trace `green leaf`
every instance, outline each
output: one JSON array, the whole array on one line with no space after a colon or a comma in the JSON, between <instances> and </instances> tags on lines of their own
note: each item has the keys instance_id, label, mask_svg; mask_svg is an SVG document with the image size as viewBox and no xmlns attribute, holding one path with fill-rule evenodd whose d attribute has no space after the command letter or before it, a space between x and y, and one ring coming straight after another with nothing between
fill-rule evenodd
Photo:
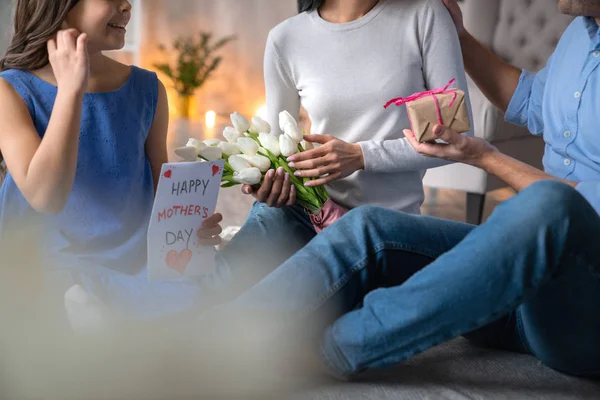
<instances>
[{"instance_id":1,"label":"green leaf","mask_svg":"<svg viewBox=\"0 0 600 400\"><path fill-rule=\"evenodd\" d=\"M235 36L230 36L224 37L215 41L211 32L200 32L196 35L179 37L175 39L172 46L176 55L175 63L171 64L167 63L158 63L154 65L158 70L164 73L173 81L173 85L180 95L191 96L198 88L202 87L218 68L222 62L222 57L213 54L235 38ZM166 50L165 46L160 45L158 49Z\"/></svg>"}]
</instances>

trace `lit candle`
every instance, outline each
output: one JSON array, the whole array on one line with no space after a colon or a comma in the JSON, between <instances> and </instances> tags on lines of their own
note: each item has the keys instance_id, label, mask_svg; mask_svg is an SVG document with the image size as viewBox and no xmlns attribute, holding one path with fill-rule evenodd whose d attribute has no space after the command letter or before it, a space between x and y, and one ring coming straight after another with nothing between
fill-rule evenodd
<instances>
[{"instance_id":1,"label":"lit candle","mask_svg":"<svg viewBox=\"0 0 600 400\"><path fill-rule=\"evenodd\" d=\"M206 112L205 117L205 121L206 131L205 138L208 139L213 139L215 136L214 132L216 121L216 112L211 110L210 110Z\"/></svg>"}]
</instances>

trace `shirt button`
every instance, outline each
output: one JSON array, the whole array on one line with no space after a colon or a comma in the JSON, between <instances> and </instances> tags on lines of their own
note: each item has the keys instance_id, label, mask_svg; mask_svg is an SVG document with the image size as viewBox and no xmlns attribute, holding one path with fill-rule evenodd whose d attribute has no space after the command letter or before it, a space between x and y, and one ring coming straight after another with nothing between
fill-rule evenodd
<instances>
[{"instance_id":1,"label":"shirt button","mask_svg":"<svg viewBox=\"0 0 600 400\"><path fill-rule=\"evenodd\" d=\"M579 99L581 96L581 92L578 91L574 93L574 97L577 99Z\"/></svg>"},{"instance_id":2,"label":"shirt button","mask_svg":"<svg viewBox=\"0 0 600 400\"><path fill-rule=\"evenodd\" d=\"M597 58L599 58L600 56L600 51L597 50L593 52L593 56Z\"/></svg>"},{"instance_id":3,"label":"shirt button","mask_svg":"<svg viewBox=\"0 0 600 400\"><path fill-rule=\"evenodd\" d=\"M566 166L570 166L571 164L571 160L569 159L564 159L564 165Z\"/></svg>"},{"instance_id":4,"label":"shirt button","mask_svg":"<svg viewBox=\"0 0 600 400\"><path fill-rule=\"evenodd\" d=\"M566 138L570 138L572 134L570 131L565 131L564 133L564 137Z\"/></svg>"}]
</instances>

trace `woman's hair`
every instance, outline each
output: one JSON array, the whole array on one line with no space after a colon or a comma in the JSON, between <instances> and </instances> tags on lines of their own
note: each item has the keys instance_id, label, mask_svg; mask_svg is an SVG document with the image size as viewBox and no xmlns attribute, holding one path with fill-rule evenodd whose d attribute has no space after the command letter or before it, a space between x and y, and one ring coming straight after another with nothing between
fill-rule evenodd
<instances>
[{"instance_id":1,"label":"woman's hair","mask_svg":"<svg viewBox=\"0 0 600 400\"><path fill-rule=\"evenodd\" d=\"M80 0L18 0L14 18L14 28L12 39L4 56L0 60L0 71L9 69L32 70L41 68L48 64L47 42L59 31L68 14Z\"/></svg>"},{"instance_id":2,"label":"woman's hair","mask_svg":"<svg viewBox=\"0 0 600 400\"><path fill-rule=\"evenodd\" d=\"M311 11L315 10L319 7L321 6L324 1L325 0L298 0L298 12L301 13L307 11Z\"/></svg>"}]
</instances>

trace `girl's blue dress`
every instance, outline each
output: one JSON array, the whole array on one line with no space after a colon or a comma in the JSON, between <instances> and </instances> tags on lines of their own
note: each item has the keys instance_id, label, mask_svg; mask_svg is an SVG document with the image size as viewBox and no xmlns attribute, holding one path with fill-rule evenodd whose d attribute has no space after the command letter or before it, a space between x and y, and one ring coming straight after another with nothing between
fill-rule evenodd
<instances>
[{"instance_id":1,"label":"girl's blue dress","mask_svg":"<svg viewBox=\"0 0 600 400\"><path fill-rule=\"evenodd\" d=\"M21 224L41 222L45 259L50 279L63 294L72 284L80 284L103 301L109 308L124 317L144 319L173 314L192 309L199 303L200 289L196 283L186 280L161 283L149 283L146 279L146 245L148 224L154 197L153 177L145 149L145 143L154 119L158 97L158 80L155 74L133 66L126 84L116 91L103 93L89 93L84 96L77 170L72 192L64 210L56 216L41 216L30 207L9 174L0 190L0 242ZM50 118L58 89L27 71L10 70L0 73L1 77L12 85L26 103L40 138L44 135Z\"/></svg>"}]
</instances>

